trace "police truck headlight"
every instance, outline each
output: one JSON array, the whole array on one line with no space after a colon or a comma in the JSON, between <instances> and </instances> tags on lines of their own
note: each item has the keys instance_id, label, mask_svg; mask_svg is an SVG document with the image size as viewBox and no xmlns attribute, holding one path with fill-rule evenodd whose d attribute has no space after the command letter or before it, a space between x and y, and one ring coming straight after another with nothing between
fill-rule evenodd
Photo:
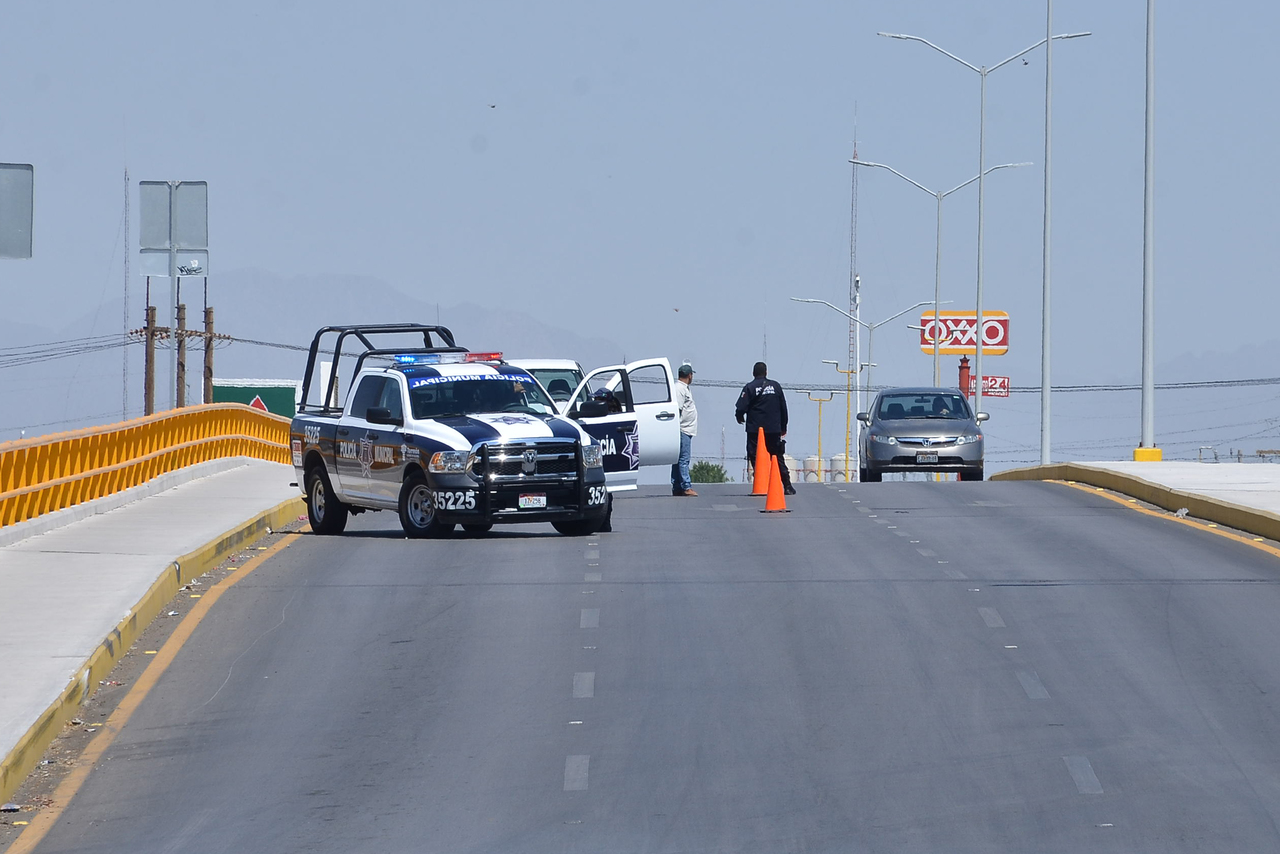
<instances>
[{"instance_id":1,"label":"police truck headlight","mask_svg":"<svg viewBox=\"0 0 1280 854\"><path fill-rule=\"evenodd\" d=\"M870 437L872 441L879 443L891 445L896 445L897 441L895 437L891 435L887 436L879 434L871 434Z\"/></svg>"},{"instance_id":2,"label":"police truck headlight","mask_svg":"<svg viewBox=\"0 0 1280 854\"><path fill-rule=\"evenodd\" d=\"M583 445L582 450L584 464L588 468L599 468L603 466L603 455L601 445L594 443Z\"/></svg>"},{"instance_id":3,"label":"police truck headlight","mask_svg":"<svg viewBox=\"0 0 1280 854\"><path fill-rule=\"evenodd\" d=\"M463 473L465 469L466 457L464 453L459 451L442 451L436 453L431 457L428 468L433 473Z\"/></svg>"}]
</instances>

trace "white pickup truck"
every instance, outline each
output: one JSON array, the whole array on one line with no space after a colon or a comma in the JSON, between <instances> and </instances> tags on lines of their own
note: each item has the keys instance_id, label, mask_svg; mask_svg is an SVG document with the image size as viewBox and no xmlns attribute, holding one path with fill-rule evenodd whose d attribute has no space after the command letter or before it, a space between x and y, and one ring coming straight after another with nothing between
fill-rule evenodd
<instances>
[{"instance_id":1,"label":"white pickup truck","mask_svg":"<svg viewBox=\"0 0 1280 854\"><path fill-rule=\"evenodd\" d=\"M438 536L460 524L470 533L482 533L498 522L550 522L561 534L580 535L611 528L612 491L635 487L639 465L672 461L678 444L671 371L664 358L595 371L575 389L568 407L562 410L528 371L502 361L501 353L471 353L456 345L447 327L394 324L375 326L325 327L313 339L303 383L303 401L290 429L293 462L306 497L312 529L320 533L341 533L350 514L373 510L396 510L405 533L413 537ZM355 339L361 346L343 407L338 405L339 371L319 371L323 340L335 334L333 366L341 364L343 345ZM381 339L421 336L421 344L382 346ZM325 389L320 403L310 402L313 378ZM632 375L666 379L631 385ZM593 377L598 387L612 381L617 391L592 387Z\"/></svg>"}]
</instances>

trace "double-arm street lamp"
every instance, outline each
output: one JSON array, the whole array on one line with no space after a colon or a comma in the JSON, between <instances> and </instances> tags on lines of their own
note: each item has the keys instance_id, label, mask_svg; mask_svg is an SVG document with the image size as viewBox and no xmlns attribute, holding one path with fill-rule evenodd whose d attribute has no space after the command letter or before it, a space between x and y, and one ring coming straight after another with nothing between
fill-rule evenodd
<instances>
[{"instance_id":1,"label":"double-arm street lamp","mask_svg":"<svg viewBox=\"0 0 1280 854\"><path fill-rule=\"evenodd\" d=\"M847 393L836 390L827 391L826 396L816 396L812 390L801 390L807 395L809 400L816 402L818 406L817 451L818 464L817 471L818 482L823 482L823 464L824 460L822 452L822 407L824 403L833 400L835 395ZM847 457L846 459L846 482L848 479Z\"/></svg>"},{"instance_id":2,"label":"double-arm street lamp","mask_svg":"<svg viewBox=\"0 0 1280 854\"><path fill-rule=\"evenodd\" d=\"M984 239L985 164L985 120L986 80L989 73L1030 52L1052 40L1076 38L1091 35L1087 32L1048 36L992 66L978 66L968 62L923 38L911 35L880 32L879 36L919 42L937 51L978 74L981 81L980 88L978 201L976 316L976 353L975 364L976 384L975 411L980 410L983 387L983 375L982 360L984 347L983 328Z\"/></svg>"},{"instance_id":3,"label":"double-arm street lamp","mask_svg":"<svg viewBox=\"0 0 1280 854\"><path fill-rule=\"evenodd\" d=\"M933 382L935 386L941 385L940 353L940 338L938 331L941 322L939 313L940 295L940 269L942 214L942 199L980 179L978 175L949 190L942 192L933 191L899 171L885 164L854 159L849 162L857 166L881 168L889 171L935 198L937 203L936 226L934 313L933 354ZM1028 162L1003 164L991 167L986 170L987 174L998 170L1033 165Z\"/></svg>"}]
</instances>

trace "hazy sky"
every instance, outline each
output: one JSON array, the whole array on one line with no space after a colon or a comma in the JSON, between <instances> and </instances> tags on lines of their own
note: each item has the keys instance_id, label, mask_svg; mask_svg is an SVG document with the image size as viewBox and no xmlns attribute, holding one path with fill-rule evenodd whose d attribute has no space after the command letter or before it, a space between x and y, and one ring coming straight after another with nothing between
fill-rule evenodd
<instances>
[{"instance_id":1,"label":"hazy sky","mask_svg":"<svg viewBox=\"0 0 1280 854\"><path fill-rule=\"evenodd\" d=\"M848 302L851 167L856 111L858 152L942 190L977 174L979 76L920 44L876 37L879 30L918 34L978 65L995 63L1044 37L1044 5L1024 0L813 3L511 3L151 2L51 2L8 5L0 52L0 160L36 165L35 259L0 262L7 319L56 329L121 297L123 177L209 181L212 295L219 271L256 268L280 274L364 274L428 302L488 301L591 336L614 338L627 354L690 358L704 377L747 379L766 339L773 376L799 383L841 380L821 359L846 359L847 322L826 308L791 303L790 295ZM1157 356L1161 362L1272 341L1280 294L1270 283L1277 264L1273 93L1280 60L1268 41L1280 22L1275 3L1243 2L1229 6L1162 3L1157 21ZM1145 2L1058 0L1054 30L1093 32L1055 47L1054 248L1055 382L1136 381L1140 363ZM988 164L1030 160L1036 167L999 172L987 183L986 306L1012 314L1012 351L985 366L1023 386L1039 383L1044 55L1042 49L991 74L988 86ZM858 260L865 320L876 322L933 293L934 201L891 174L871 169L860 175ZM975 284L976 190L950 196L944 213L943 298L971 307ZM932 367L903 318L876 333L876 382L924 383ZM1002 411L1035 413L1038 405L1025 397L991 404L994 433ZM1137 396L1120 417L1107 431L1138 436ZM1244 361L1237 376L1276 376L1275 365ZM360 305L361 292L334 301L330 322L344 321L342 300ZM119 307L96 328L119 331ZM130 246L136 270L137 186Z\"/></svg>"}]
</instances>

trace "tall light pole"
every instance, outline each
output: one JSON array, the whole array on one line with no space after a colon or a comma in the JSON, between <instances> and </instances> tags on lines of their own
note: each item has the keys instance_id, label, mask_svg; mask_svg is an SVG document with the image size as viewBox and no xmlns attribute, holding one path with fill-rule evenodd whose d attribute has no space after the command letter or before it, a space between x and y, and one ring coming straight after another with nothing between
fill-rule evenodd
<instances>
[{"instance_id":1,"label":"tall light pole","mask_svg":"<svg viewBox=\"0 0 1280 854\"><path fill-rule=\"evenodd\" d=\"M1159 460L1163 457L1154 440L1154 378L1153 373L1154 351L1153 337L1154 329L1154 55L1155 0L1147 0L1146 39L1146 88L1144 182L1143 292L1142 345L1141 442L1134 454L1135 460Z\"/></svg>"},{"instance_id":2,"label":"tall light pole","mask_svg":"<svg viewBox=\"0 0 1280 854\"><path fill-rule=\"evenodd\" d=\"M1052 27L1052 0L1046 0L1046 39L1045 146L1044 169L1042 259L1042 337L1041 370L1041 420L1040 465L1049 465L1051 458L1050 426L1051 422L1051 373L1050 368L1051 348L1050 344L1051 328L1051 189L1052 139L1052 60L1053 52Z\"/></svg>"},{"instance_id":3,"label":"tall light pole","mask_svg":"<svg viewBox=\"0 0 1280 854\"><path fill-rule=\"evenodd\" d=\"M1087 32L1047 36L1043 39L990 67L974 65L921 37L911 35L880 32L879 35L891 38L921 42L980 75L979 155L978 184L977 282L976 291L976 349L975 368L976 380L975 411L980 411L983 387L983 376L982 361L984 347L983 324L984 242L985 164L985 120L986 80L989 73L1026 54L1051 40L1076 38L1091 35Z\"/></svg>"},{"instance_id":4,"label":"tall light pole","mask_svg":"<svg viewBox=\"0 0 1280 854\"><path fill-rule=\"evenodd\" d=\"M934 333L933 382L935 386L941 385L940 355L940 339L937 334L937 326L939 322L940 286L941 231L942 223L942 199L980 179L978 175L944 192L933 191L890 166L879 163L854 159L850 162L857 166L875 167L887 170L934 197L937 203L936 228L934 310L935 329ZM987 174L1002 169L1033 165L1028 162L1003 164L986 169Z\"/></svg>"}]
</instances>

